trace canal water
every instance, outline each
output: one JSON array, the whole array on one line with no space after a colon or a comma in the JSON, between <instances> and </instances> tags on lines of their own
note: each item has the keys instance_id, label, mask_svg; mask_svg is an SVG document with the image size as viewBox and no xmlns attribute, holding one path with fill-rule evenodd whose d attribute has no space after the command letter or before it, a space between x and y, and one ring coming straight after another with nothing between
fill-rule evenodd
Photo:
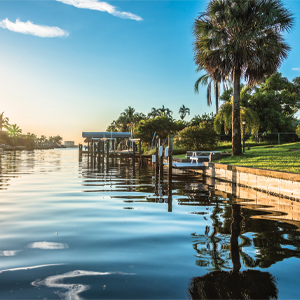
<instances>
[{"instance_id":1,"label":"canal water","mask_svg":"<svg viewBox=\"0 0 300 300\"><path fill-rule=\"evenodd\" d=\"M209 298L282 299L299 299L300 258L300 232L297 226L285 222L263 219L264 212L235 204L234 197L223 196L216 192L211 180L192 175L177 174L173 176L172 198L168 196L167 180L156 185L152 167L134 167L127 161L111 161L109 165L99 169L92 167L84 156L80 162L77 149L59 149L55 150L38 150L30 152L6 152L0 155L0 299L205 299Z\"/></svg>"}]
</instances>

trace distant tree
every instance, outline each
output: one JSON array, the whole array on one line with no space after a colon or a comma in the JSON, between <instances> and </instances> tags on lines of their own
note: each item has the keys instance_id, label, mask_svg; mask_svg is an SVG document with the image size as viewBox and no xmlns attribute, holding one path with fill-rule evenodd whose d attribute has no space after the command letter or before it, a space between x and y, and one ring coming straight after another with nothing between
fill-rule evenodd
<instances>
[{"instance_id":1,"label":"distant tree","mask_svg":"<svg viewBox=\"0 0 300 300\"><path fill-rule=\"evenodd\" d=\"M212 123L213 123L215 118L215 114L213 113L208 113L210 114L205 113L200 116L199 114L194 116L189 123L189 127L190 126L200 125L198 124L201 123L205 121Z\"/></svg>"},{"instance_id":2,"label":"distant tree","mask_svg":"<svg viewBox=\"0 0 300 300\"><path fill-rule=\"evenodd\" d=\"M163 104L161 109L160 107L158 110L161 114L162 116L163 114L166 115L167 117L171 117L173 113L169 108L165 108Z\"/></svg>"},{"instance_id":3,"label":"distant tree","mask_svg":"<svg viewBox=\"0 0 300 300\"><path fill-rule=\"evenodd\" d=\"M9 136L12 137L19 137L21 134L22 133L22 129L16 124L12 124L10 125L5 125L5 127L7 131Z\"/></svg>"},{"instance_id":4,"label":"distant tree","mask_svg":"<svg viewBox=\"0 0 300 300\"><path fill-rule=\"evenodd\" d=\"M284 8L280 0L210 0L205 12L201 14L194 24L194 47L195 61L198 67L205 70L215 81L219 82L229 76L232 78L233 84L232 119L232 155L242 155L241 142L240 113L240 81L242 76L244 76L249 85L253 86L261 81L266 76L272 75L279 67L282 61L285 59L290 48L284 41L282 32L291 29L294 23L292 15L290 11Z\"/></svg>"},{"instance_id":5,"label":"distant tree","mask_svg":"<svg viewBox=\"0 0 300 300\"><path fill-rule=\"evenodd\" d=\"M107 128L107 131L122 132L127 132L137 124L139 123L139 121L144 119L147 117L142 113L136 113L134 108L130 106L123 111L120 115L118 119L113 121Z\"/></svg>"},{"instance_id":6,"label":"distant tree","mask_svg":"<svg viewBox=\"0 0 300 300\"><path fill-rule=\"evenodd\" d=\"M9 122L9 118L8 117L4 117L4 113L3 111L0 115L0 130L2 130L5 125L9 125L8 120Z\"/></svg>"},{"instance_id":7,"label":"distant tree","mask_svg":"<svg viewBox=\"0 0 300 300\"><path fill-rule=\"evenodd\" d=\"M59 135L57 135L53 137L53 140L54 144L59 145L63 144L62 143L63 138Z\"/></svg>"},{"instance_id":8,"label":"distant tree","mask_svg":"<svg viewBox=\"0 0 300 300\"><path fill-rule=\"evenodd\" d=\"M141 141L148 145L148 147L151 143L155 131L160 138L164 139L170 135L175 133L183 129L185 125L180 121L178 122L175 121L171 118L165 115L161 115L161 116L156 117L153 119L150 118L145 120L140 121L138 125L135 127L134 132L135 136L141 138Z\"/></svg>"},{"instance_id":9,"label":"distant tree","mask_svg":"<svg viewBox=\"0 0 300 300\"><path fill-rule=\"evenodd\" d=\"M153 118L154 118L161 115L161 111L160 113L159 109L157 109L154 107L152 107L150 113L148 113L148 117Z\"/></svg>"},{"instance_id":10,"label":"distant tree","mask_svg":"<svg viewBox=\"0 0 300 300\"><path fill-rule=\"evenodd\" d=\"M186 114L190 115L190 109L186 107L184 106L186 105L182 105L179 110L179 112L181 120L183 120L185 118Z\"/></svg>"}]
</instances>

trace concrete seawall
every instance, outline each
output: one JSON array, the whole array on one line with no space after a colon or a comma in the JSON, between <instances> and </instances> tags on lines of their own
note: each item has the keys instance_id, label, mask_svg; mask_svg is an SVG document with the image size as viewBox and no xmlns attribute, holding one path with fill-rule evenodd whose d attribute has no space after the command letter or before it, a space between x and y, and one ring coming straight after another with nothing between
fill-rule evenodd
<instances>
[{"instance_id":1,"label":"concrete seawall","mask_svg":"<svg viewBox=\"0 0 300 300\"><path fill-rule=\"evenodd\" d=\"M282 197L288 198L293 200L300 201L300 174L294 173L267 170L248 167L244 167L215 163L211 163L205 162L204 165L205 166L204 170L194 170L192 171L200 174L232 183L226 192L237 196L239 187L247 187L259 191L270 193Z\"/></svg>"}]
</instances>

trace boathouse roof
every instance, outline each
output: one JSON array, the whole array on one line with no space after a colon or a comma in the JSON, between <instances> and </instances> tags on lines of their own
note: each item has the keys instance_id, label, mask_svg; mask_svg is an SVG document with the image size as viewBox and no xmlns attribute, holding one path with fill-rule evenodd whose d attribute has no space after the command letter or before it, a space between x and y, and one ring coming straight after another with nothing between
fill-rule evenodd
<instances>
[{"instance_id":1,"label":"boathouse roof","mask_svg":"<svg viewBox=\"0 0 300 300\"><path fill-rule=\"evenodd\" d=\"M132 137L131 133L129 132L82 132L82 137L85 138L128 138Z\"/></svg>"}]
</instances>

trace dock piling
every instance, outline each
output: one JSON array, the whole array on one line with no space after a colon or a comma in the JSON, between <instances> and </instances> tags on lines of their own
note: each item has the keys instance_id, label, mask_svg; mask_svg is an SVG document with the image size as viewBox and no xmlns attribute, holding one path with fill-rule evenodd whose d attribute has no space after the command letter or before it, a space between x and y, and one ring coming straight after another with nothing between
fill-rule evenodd
<instances>
[{"instance_id":1,"label":"dock piling","mask_svg":"<svg viewBox=\"0 0 300 300\"><path fill-rule=\"evenodd\" d=\"M169 146L168 167L168 185L169 193L171 192L172 195L172 170L173 164L172 160L173 144L173 139L174 138L170 137L168 139Z\"/></svg>"}]
</instances>

